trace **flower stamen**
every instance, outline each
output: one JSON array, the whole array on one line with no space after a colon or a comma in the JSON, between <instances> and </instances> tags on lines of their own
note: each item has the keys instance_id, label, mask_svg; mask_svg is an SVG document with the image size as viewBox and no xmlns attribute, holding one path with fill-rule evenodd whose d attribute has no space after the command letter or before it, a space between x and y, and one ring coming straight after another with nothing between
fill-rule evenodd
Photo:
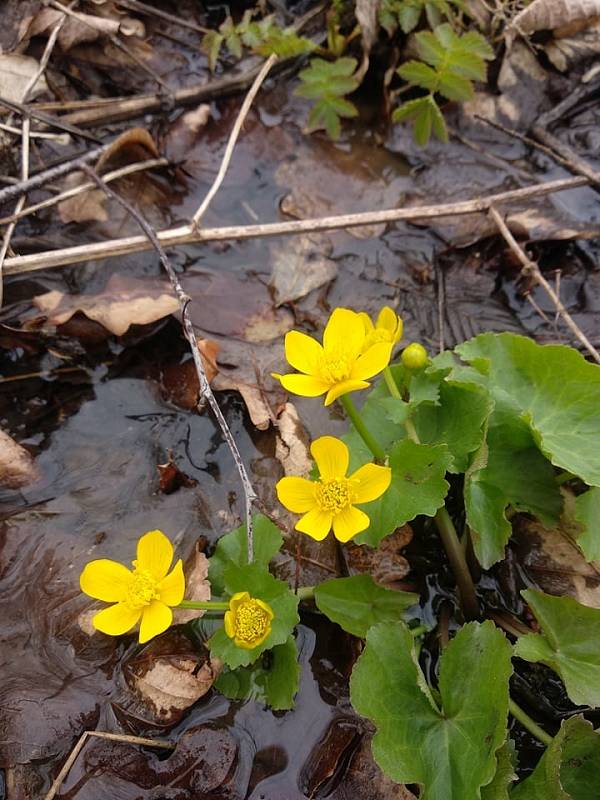
<instances>
[{"instance_id":1,"label":"flower stamen","mask_svg":"<svg viewBox=\"0 0 600 800\"><path fill-rule=\"evenodd\" d=\"M315 489L317 503L322 510L337 513L351 505L353 499L349 480L345 478L335 479L321 480L316 484Z\"/></svg>"},{"instance_id":2,"label":"flower stamen","mask_svg":"<svg viewBox=\"0 0 600 800\"><path fill-rule=\"evenodd\" d=\"M158 581L147 571L136 568L133 572L132 578L125 601L134 609L140 609L148 605L155 599L159 599L160 595Z\"/></svg>"}]
</instances>

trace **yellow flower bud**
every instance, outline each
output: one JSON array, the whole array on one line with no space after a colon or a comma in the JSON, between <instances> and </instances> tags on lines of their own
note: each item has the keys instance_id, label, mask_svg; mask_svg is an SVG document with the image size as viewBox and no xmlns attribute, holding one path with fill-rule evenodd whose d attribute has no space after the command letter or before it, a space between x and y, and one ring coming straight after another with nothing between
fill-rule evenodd
<instances>
[{"instance_id":1,"label":"yellow flower bud","mask_svg":"<svg viewBox=\"0 0 600 800\"><path fill-rule=\"evenodd\" d=\"M271 607L266 603L250 596L248 592L238 592L231 597L229 604L229 608L224 617L224 626L226 634L235 641L235 645L243 649L254 649L264 642L271 632L271 623L274 617Z\"/></svg>"},{"instance_id":2,"label":"yellow flower bud","mask_svg":"<svg viewBox=\"0 0 600 800\"><path fill-rule=\"evenodd\" d=\"M402 364L408 369L415 370L420 369L428 363L428 355L426 349L419 343L414 342L408 345L403 351L401 357Z\"/></svg>"}]
</instances>

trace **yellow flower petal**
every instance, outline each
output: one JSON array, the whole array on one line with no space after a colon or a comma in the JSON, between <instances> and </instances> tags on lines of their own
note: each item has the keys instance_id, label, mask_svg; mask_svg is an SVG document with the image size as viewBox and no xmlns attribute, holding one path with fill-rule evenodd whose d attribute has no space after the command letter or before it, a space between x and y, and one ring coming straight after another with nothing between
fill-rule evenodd
<instances>
[{"instance_id":1,"label":"yellow flower petal","mask_svg":"<svg viewBox=\"0 0 600 800\"><path fill-rule=\"evenodd\" d=\"M314 374L323 355L323 349L320 343L311 337L303 333L296 331L289 331L285 337L285 355L288 362L293 368L307 374Z\"/></svg>"},{"instance_id":2,"label":"yellow flower petal","mask_svg":"<svg viewBox=\"0 0 600 800\"><path fill-rule=\"evenodd\" d=\"M226 635L230 638L235 638L235 614L230 610L225 612L224 619L224 627Z\"/></svg>"},{"instance_id":3,"label":"yellow flower petal","mask_svg":"<svg viewBox=\"0 0 600 800\"><path fill-rule=\"evenodd\" d=\"M331 529L333 516L331 512L325 511L318 509L313 509L306 514L296 523L295 528L299 531L304 533L319 541L323 540L327 536Z\"/></svg>"},{"instance_id":4,"label":"yellow flower petal","mask_svg":"<svg viewBox=\"0 0 600 800\"><path fill-rule=\"evenodd\" d=\"M310 449L312 456L315 461L319 471L320 477L325 480L333 478L341 478L345 477L349 463L349 450L346 444L338 438L331 436L323 436L312 441ZM305 512L310 509L304 509Z\"/></svg>"},{"instance_id":5,"label":"yellow flower petal","mask_svg":"<svg viewBox=\"0 0 600 800\"><path fill-rule=\"evenodd\" d=\"M251 599L250 594L246 591L244 591L235 593L230 599L229 604L231 610L235 612L240 604L247 601Z\"/></svg>"},{"instance_id":6,"label":"yellow flower petal","mask_svg":"<svg viewBox=\"0 0 600 800\"><path fill-rule=\"evenodd\" d=\"M120 563L107 559L99 559L88 563L82 572L80 578L80 587L83 592L93 598L107 602L117 602L122 600L126 597L129 586L133 578L132 572Z\"/></svg>"},{"instance_id":7,"label":"yellow flower petal","mask_svg":"<svg viewBox=\"0 0 600 800\"><path fill-rule=\"evenodd\" d=\"M343 308L336 308L331 315L324 331L323 342L325 351L340 349L350 357L356 357L360 353L365 336L364 324L357 313L351 310Z\"/></svg>"},{"instance_id":8,"label":"yellow flower petal","mask_svg":"<svg viewBox=\"0 0 600 800\"><path fill-rule=\"evenodd\" d=\"M374 325L369 315L365 312L359 312L359 316L363 323L366 336L374 331Z\"/></svg>"},{"instance_id":9,"label":"yellow flower petal","mask_svg":"<svg viewBox=\"0 0 600 800\"><path fill-rule=\"evenodd\" d=\"M339 397L346 393L363 389L370 387L367 381L350 379L351 380L346 380L334 385L328 392L324 402L324 406L328 406L332 403Z\"/></svg>"},{"instance_id":10,"label":"yellow flower petal","mask_svg":"<svg viewBox=\"0 0 600 800\"><path fill-rule=\"evenodd\" d=\"M333 519L333 525L334 535L336 539L341 542L347 542L360 532L368 528L370 521L369 517L361 510L352 506L349 506L337 514Z\"/></svg>"},{"instance_id":11,"label":"yellow flower petal","mask_svg":"<svg viewBox=\"0 0 600 800\"><path fill-rule=\"evenodd\" d=\"M381 309L377 318L376 327L386 330L394 337L397 335L397 331L401 321L399 317L393 309L388 306L386 306Z\"/></svg>"},{"instance_id":12,"label":"yellow flower petal","mask_svg":"<svg viewBox=\"0 0 600 800\"><path fill-rule=\"evenodd\" d=\"M255 597L255 602L265 613L269 621L274 620L274 614L271 607L265 602Z\"/></svg>"},{"instance_id":13,"label":"yellow flower petal","mask_svg":"<svg viewBox=\"0 0 600 800\"><path fill-rule=\"evenodd\" d=\"M173 548L171 543L167 537L159 530L153 530L145 534L139 539L137 547L137 560L136 567L141 570L149 573L157 580L162 580L167 574L173 558Z\"/></svg>"},{"instance_id":14,"label":"yellow flower petal","mask_svg":"<svg viewBox=\"0 0 600 800\"><path fill-rule=\"evenodd\" d=\"M378 498L388 489L391 482L391 469L388 467L380 466L373 464L365 464L353 473L349 479L354 483L354 503L365 503L370 502Z\"/></svg>"},{"instance_id":15,"label":"yellow flower petal","mask_svg":"<svg viewBox=\"0 0 600 800\"><path fill-rule=\"evenodd\" d=\"M300 477L289 476L281 479L276 485L276 490L278 498L281 504L294 513L304 513L310 510L316 506L314 483L304 478Z\"/></svg>"},{"instance_id":16,"label":"yellow flower petal","mask_svg":"<svg viewBox=\"0 0 600 800\"><path fill-rule=\"evenodd\" d=\"M286 374L277 376L284 388L288 391L302 396L313 397L323 394L329 389L330 384L322 380L309 375L293 374Z\"/></svg>"},{"instance_id":17,"label":"yellow flower petal","mask_svg":"<svg viewBox=\"0 0 600 800\"><path fill-rule=\"evenodd\" d=\"M177 606L183 600L185 593L185 577L184 577L182 560L180 558L171 571L159 584L158 590L161 602L169 606Z\"/></svg>"},{"instance_id":18,"label":"yellow flower petal","mask_svg":"<svg viewBox=\"0 0 600 800\"><path fill-rule=\"evenodd\" d=\"M139 642L144 643L168 629L172 622L173 618L173 614L171 609L161 601L155 600L142 609L142 617L139 634Z\"/></svg>"},{"instance_id":19,"label":"yellow flower petal","mask_svg":"<svg viewBox=\"0 0 600 800\"><path fill-rule=\"evenodd\" d=\"M383 342L375 344L371 347L362 355L357 360L354 365L350 376L352 380L365 380L372 377L383 370L389 363L392 351L392 344Z\"/></svg>"},{"instance_id":20,"label":"yellow flower petal","mask_svg":"<svg viewBox=\"0 0 600 800\"><path fill-rule=\"evenodd\" d=\"M134 627L141 615L141 609L134 609L127 603L116 603L118 604L112 605L96 614L92 620L93 626L98 630L106 634L116 636L126 633Z\"/></svg>"}]
</instances>

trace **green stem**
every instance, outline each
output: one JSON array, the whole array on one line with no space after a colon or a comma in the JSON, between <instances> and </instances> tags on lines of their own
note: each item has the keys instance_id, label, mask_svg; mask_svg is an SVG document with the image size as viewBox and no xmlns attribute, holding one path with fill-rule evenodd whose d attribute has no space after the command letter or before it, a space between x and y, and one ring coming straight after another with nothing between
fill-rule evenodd
<instances>
[{"instance_id":1,"label":"green stem","mask_svg":"<svg viewBox=\"0 0 600 800\"><path fill-rule=\"evenodd\" d=\"M343 407L351 421L354 427L376 459L381 462L385 461L385 453L383 449L369 431L365 425L349 394L345 394L340 397L340 401Z\"/></svg>"},{"instance_id":2,"label":"green stem","mask_svg":"<svg viewBox=\"0 0 600 800\"><path fill-rule=\"evenodd\" d=\"M479 617L479 607L474 584L466 560L465 554L458 538L454 524L445 506L442 506L436 513L434 520L446 552L458 586L463 613L467 619L475 619Z\"/></svg>"},{"instance_id":3,"label":"green stem","mask_svg":"<svg viewBox=\"0 0 600 800\"><path fill-rule=\"evenodd\" d=\"M296 591L296 595L300 601L302 601L314 599L314 586L310 586L306 587L299 587Z\"/></svg>"},{"instance_id":4,"label":"green stem","mask_svg":"<svg viewBox=\"0 0 600 800\"><path fill-rule=\"evenodd\" d=\"M509 711L514 718L534 737L548 747L552 742L554 738L546 732L511 698L509 698Z\"/></svg>"},{"instance_id":5,"label":"green stem","mask_svg":"<svg viewBox=\"0 0 600 800\"><path fill-rule=\"evenodd\" d=\"M577 477L577 476L570 472L566 471L562 471L555 476L555 479L558 485L561 485Z\"/></svg>"},{"instance_id":6,"label":"green stem","mask_svg":"<svg viewBox=\"0 0 600 800\"><path fill-rule=\"evenodd\" d=\"M421 625L413 628L409 628L411 635L416 638L428 632L429 632L429 628L425 625Z\"/></svg>"},{"instance_id":7,"label":"green stem","mask_svg":"<svg viewBox=\"0 0 600 800\"><path fill-rule=\"evenodd\" d=\"M388 366L383 370L384 379L391 396L397 399L402 400L402 396L391 371L390 367Z\"/></svg>"},{"instance_id":8,"label":"green stem","mask_svg":"<svg viewBox=\"0 0 600 800\"><path fill-rule=\"evenodd\" d=\"M204 602L198 601L190 601L184 600L179 604L178 608L197 609L211 611L225 611L229 609L229 602L208 601Z\"/></svg>"}]
</instances>

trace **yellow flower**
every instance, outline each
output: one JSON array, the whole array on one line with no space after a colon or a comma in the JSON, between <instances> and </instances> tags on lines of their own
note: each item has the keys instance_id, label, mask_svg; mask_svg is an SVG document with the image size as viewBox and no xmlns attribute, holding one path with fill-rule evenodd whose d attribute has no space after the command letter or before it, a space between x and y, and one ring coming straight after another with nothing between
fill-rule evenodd
<instances>
[{"instance_id":1,"label":"yellow flower","mask_svg":"<svg viewBox=\"0 0 600 800\"><path fill-rule=\"evenodd\" d=\"M350 309L338 308L333 311L324 331L322 345L310 336L297 331L287 333L285 339L285 352L288 363L301 374L296 373L283 375L273 374L287 391L309 397L319 396L326 393L325 406L329 405L342 394L369 387L368 380L388 366L391 355L392 345L388 342L377 342L365 350L365 327L360 315Z\"/></svg>"},{"instance_id":2,"label":"yellow flower","mask_svg":"<svg viewBox=\"0 0 600 800\"><path fill-rule=\"evenodd\" d=\"M361 311L359 315L363 323L365 330L365 340L363 346L363 353L376 343L391 343L392 347L402 338L403 330L403 322L400 316L390 307L386 306L379 312L375 325L367 313Z\"/></svg>"},{"instance_id":3,"label":"yellow flower","mask_svg":"<svg viewBox=\"0 0 600 800\"><path fill-rule=\"evenodd\" d=\"M80 586L82 591L93 598L114 604L96 614L92 621L95 628L104 633L116 636L130 631L141 618L139 641L143 643L166 630L172 623L173 615L171 609L183 600L185 589L182 561L178 560L173 569L169 572L173 557L173 548L168 538L159 529L145 533L139 540L137 547L137 559L133 561L133 572L122 564L108 559L95 560L86 565L80 577Z\"/></svg>"},{"instance_id":4,"label":"yellow flower","mask_svg":"<svg viewBox=\"0 0 600 800\"><path fill-rule=\"evenodd\" d=\"M296 529L319 541L324 539L333 527L334 536L341 542L347 542L370 525L370 520L367 514L355 507L354 503L367 503L380 497L389 487L391 480L391 468L368 463L346 478L349 463L349 450L341 440L330 436L324 436L311 443L311 452L319 470L320 477L316 482L300 477L284 477L275 485L279 500L289 511L304 514L296 525Z\"/></svg>"},{"instance_id":5,"label":"yellow flower","mask_svg":"<svg viewBox=\"0 0 600 800\"><path fill-rule=\"evenodd\" d=\"M406 368L414 370L420 369L428 363L428 357L426 349L419 343L411 343L402 351L401 358L402 363Z\"/></svg>"},{"instance_id":6,"label":"yellow flower","mask_svg":"<svg viewBox=\"0 0 600 800\"><path fill-rule=\"evenodd\" d=\"M262 644L271 632L271 622L274 617L272 610L268 604L256 598L252 598L247 591L235 593L231 598L229 604L229 609L224 616L224 628L227 635L234 640L235 645L241 648L251 650Z\"/></svg>"}]
</instances>

